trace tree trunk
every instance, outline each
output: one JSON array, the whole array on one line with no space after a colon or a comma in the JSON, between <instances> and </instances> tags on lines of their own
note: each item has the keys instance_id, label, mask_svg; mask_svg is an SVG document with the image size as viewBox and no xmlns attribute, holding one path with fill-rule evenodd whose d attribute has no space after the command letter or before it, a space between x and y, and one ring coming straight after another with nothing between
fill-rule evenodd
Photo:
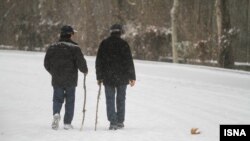
<instances>
[{"instance_id":1,"label":"tree trunk","mask_svg":"<svg viewBox=\"0 0 250 141\"><path fill-rule=\"evenodd\" d=\"M250 30L250 19L249 21L250 15L250 9L249 11L250 6L250 2L248 0L247 2L247 8L248 6L247 10L248 8L247 13L247 39L248 39L250 39L250 34L249 36ZM249 43L250 41L248 40L247 43L247 61L245 62L249 63L250 61L250 59L249 56L250 58L249 53L250 53L249 48L250 48Z\"/></svg>"},{"instance_id":2,"label":"tree trunk","mask_svg":"<svg viewBox=\"0 0 250 141\"><path fill-rule=\"evenodd\" d=\"M94 12L93 10L94 8L93 2L88 0L83 0L84 10L83 16L85 17L85 20L83 24L85 32L86 32L85 37L85 43L87 50L86 54L88 55L92 54L95 54L97 50L98 44L99 39L98 38L97 27Z\"/></svg>"},{"instance_id":3,"label":"tree trunk","mask_svg":"<svg viewBox=\"0 0 250 141\"><path fill-rule=\"evenodd\" d=\"M234 58L232 46L232 39L229 32L231 28L230 16L229 11L227 5L228 0L216 0L215 6L216 8L216 12L217 28L218 34L217 32L218 38L218 62L220 67L227 68L232 68L234 65Z\"/></svg>"},{"instance_id":4,"label":"tree trunk","mask_svg":"<svg viewBox=\"0 0 250 141\"><path fill-rule=\"evenodd\" d=\"M177 46L177 40L178 42L177 35L177 18L179 10L178 11L179 7L179 0L174 0L173 6L171 10L171 18L172 34L172 51L173 59L173 63L178 63L178 59Z\"/></svg>"}]
</instances>

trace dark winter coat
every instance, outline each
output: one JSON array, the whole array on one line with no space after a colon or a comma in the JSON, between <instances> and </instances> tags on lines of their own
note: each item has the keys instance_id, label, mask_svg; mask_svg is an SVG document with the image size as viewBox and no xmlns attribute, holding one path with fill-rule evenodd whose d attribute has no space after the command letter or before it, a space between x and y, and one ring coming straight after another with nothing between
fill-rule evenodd
<instances>
[{"instance_id":1,"label":"dark winter coat","mask_svg":"<svg viewBox=\"0 0 250 141\"><path fill-rule=\"evenodd\" d=\"M120 38L119 36L112 35L106 39L102 41L99 47L96 59L96 70L97 80L103 80L104 85L108 84L113 86L124 85L129 83L129 80L136 80L135 70L132 56L130 48L127 42Z\"/></svg>"},{"instance_id":2,"label":"dark winter coat","mask_svg":"<svg viewBox=\"0 0 250 141\"><path fill-rule=\"evenodd\" d=\"M44 61L44 66L49 73L51 74L52 78L52 86L67 87L77 86L78 74L78 68L81 72L85 73L88 72L86 61L80 49L76 43L69 39L60 39L57 43L50 45L46 53Z\"/></svg>"}]
</instances>

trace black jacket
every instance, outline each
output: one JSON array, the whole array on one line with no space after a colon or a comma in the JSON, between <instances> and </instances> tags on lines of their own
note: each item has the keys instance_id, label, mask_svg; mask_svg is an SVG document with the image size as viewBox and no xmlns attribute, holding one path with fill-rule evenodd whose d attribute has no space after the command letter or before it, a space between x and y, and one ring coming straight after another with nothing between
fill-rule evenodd
<instances>
[{"instance_id":1,"label":"black jacket","mask_svg":"<svg viewBox=\"0 0 250 141\"><path fill-rule=\"evenodd\" d=\"M99 47L96 59L96 70L97 80L103 80L104 85L108 84L113 86L124 85L129 83L129 80L136 80L135 70L132 56L130 48L127 42L120 38L119 36L112 35L106 39L102 41Z\"/></svg>"},{"instance_id":2,"label":"black jacket","mask_svg":"<svg viewBox=\"0 0 250 141\"><path fill-rule=\"evenodd\" d=\"M46 53L44 61L44 66L49 73L51 74L52 78L52 85L55 86L64 87L68 87L77 86L78 74L78 68L81 72L85 73L88 72L86 61L80 49L76 43L69 39L60 39L57 43L50 45Z\"/></svg>"}]
</instances>

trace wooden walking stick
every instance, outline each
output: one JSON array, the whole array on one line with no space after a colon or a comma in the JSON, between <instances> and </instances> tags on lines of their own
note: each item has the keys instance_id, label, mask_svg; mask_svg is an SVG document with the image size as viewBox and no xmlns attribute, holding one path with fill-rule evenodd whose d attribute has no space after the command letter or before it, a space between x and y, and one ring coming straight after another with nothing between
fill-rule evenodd
<instances>
[{"instance_id":1,"label":"wooden walking stick","mask_svg":"<svg viewBox=\"0 0 250 141\"><path fill-rule=\"evenodd\" d=\"M99 87L97 99L96 112L95 125L95 132L97 128L98 116L98 111L99 101L101 93L101 84L99 84Z\"/></svg>"},{"instance_id":2,"label":"wooden walking stick","mask_svg":"<svg viewBox=\"0 0 250 141\"><path fill-rule=\"evenodd\" d=\"M81 126L80 130L81 132L84 124L85 115L86 109L85 110L86 104L86 74L84 74L84 80L83 84L84 92L84 98L83 111L83 117Z\"/></svg>"}]
</instances>

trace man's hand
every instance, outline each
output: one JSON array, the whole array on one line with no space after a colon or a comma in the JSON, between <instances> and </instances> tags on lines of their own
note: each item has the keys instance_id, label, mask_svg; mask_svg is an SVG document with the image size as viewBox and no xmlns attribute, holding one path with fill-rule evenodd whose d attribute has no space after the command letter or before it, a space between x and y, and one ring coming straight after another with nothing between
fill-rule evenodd
<instances>
[{"instance_id":1,"label":"man's hand","mask_svg":"<svg viewBox=\"0 0 250 141\"><path fill-rule=\"evenodd\" d=\"M129 83L132 88L135 84L135 80L130 80Z\"/></svg>"},{"instance_id":2,"label":"man's hand","mask_svg":"<svg viewBox=\"0 0 250 141\"><path fill-rule=\"evenodd\" d=\"M97 84L100 85L102 84L103 80L97 80Z\"/></svg>"}]
</instances>

